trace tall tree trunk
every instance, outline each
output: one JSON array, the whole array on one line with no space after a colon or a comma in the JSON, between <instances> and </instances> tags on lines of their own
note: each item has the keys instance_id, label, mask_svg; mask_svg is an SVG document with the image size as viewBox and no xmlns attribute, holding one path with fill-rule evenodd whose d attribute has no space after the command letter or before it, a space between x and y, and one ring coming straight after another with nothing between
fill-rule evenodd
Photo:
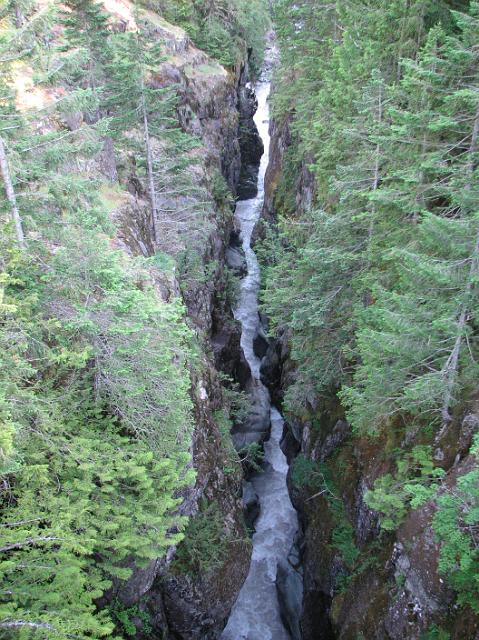
<instances>
[{"instance_id":1,"label":"tall tree trunk","mask_svg":"<svg viewBox=\"0 0 479 640\"><path fill-rule=\"evenodd\" d=\"M148 180L148 185L151 207L151 224L154 243L157 244L157 223L158 215L156 193L154 182L153 165L153 159L150 140L148 119L145 100L144 85L143 78L141 81L141 106L143 118L144 136L147 164Z\"/></svg>"},{"instance_id":2,"label":"tall tree trunk","mask_svg":"<svg viewBox=\"0 0 479 640\"><path fill-rule=\"evenodd\" d=\"M15 16L15 25L17 29L20 29L24 25L25 19L22 11L20 6L18 2L14 2Z\"/></svg>"},{"instance_id":3,"label":"tall tree trunk","mask_svg":"<svg viewBox=\"0 0 479 640\"><path fill-rule=\"evenodd\" d=\"M6 193L10 206L11 214L14 224L18 244L22 250L26 250L26 244L21 219L17 205L15 193L11 179L5 147L3 140L0 137L0 168L5 188Z\"/></svg>"},{"instance_id":4,"label":"tall tree trunk","mask_svg":"<svg viewBox=\"0 0 479 640\"><path fill-rule=\"evenodd\" d=\"M379 173L381 153L381 147L379 143L376 146L372 188L372 192L376 192L379 185L379 179L380 173ZM383 95L382 86L380 86L378 101L377 123L380 127L382 123L383 117ZM374 220L376 212L376 207L373 202L370 223L368 231L368 247L371 248L371 246L374 230Z\"/></svg>"},{"instance_id":5,"label":"tall tree trunk","mask_svg":"<svg viewBox=\"0 0 479 640\"><path fill-rule=\"evenodd\" d=\"M442 411L442 417L443 425L438 435L438 439L443 435L452 419L449 410L452 401L454 385L456 380L461 350L464 339L463 333L467 323L469 301L468 299L473 288L475 280L479 272L479 230L476 236L474 249L471 258L471 264L465 290L465 301L460 312L457 324L457 336L451 353L443 370L443 372L446 382L446 390L444 395ZM472 181L475 168L474 156L478 150L479 130L479 105L478 105L475 117L470 148L469 147L467 170L469 181L465 186L466 191L470 191L472 187Z\"/></svg>"}]
</instances>

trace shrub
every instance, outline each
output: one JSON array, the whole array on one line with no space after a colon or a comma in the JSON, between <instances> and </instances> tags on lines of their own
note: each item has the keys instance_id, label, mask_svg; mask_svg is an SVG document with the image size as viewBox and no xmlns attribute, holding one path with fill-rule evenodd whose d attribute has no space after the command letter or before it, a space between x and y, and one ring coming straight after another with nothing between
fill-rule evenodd
<instances>
[{"instance_id":1,"label":"shrub","mask_svg":"<svg viewBox=\"0 0 479 640\"><path fill-rule=\"evenodd\" d=\"M475 468L458 479L455 487L451 489L445 489L437 501L438 508L433 521L433 528L441 545L439 561L439 570L447 577L450 584L458 593L458 604L471 607L475 613L479 613L479 549L477 543L477 538L479 527L479 468L476 463ZM479 436L476 437L472 452L475 457L479 457Z\"/></svg>"}]
</instances>

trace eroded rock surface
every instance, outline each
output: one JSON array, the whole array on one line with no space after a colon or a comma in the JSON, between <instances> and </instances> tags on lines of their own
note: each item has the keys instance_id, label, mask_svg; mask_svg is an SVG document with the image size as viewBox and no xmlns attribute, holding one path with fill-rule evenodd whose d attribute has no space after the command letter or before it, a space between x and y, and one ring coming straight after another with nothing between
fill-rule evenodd
<instances>
[{"instance_id":1,"label":"eroded rock surface","mask_svg":"<svg viewBox=\"0 0 479 640\"><path fill-rule=\"evenodd\" d=\"M174 269L158 278L157 286L164 300L181 293L200 348L201 366L193 372L192 394L195 410L195 428L191 448L196 476L195 485L185 492L181 512L194 518L207 505L213 505L219 515L220 533L228 548L208 568L191 570L175 560L175 549L171 547L166 558L151 562L147 568L133 568L132 577L125 583L117 582L103 600L117 600L123 606L139 612L132 620L137 628L137 640L154 637L179 640L205 640L218 638L247 573L251 550L243 515L241 464L233 463L219 426L219 417L225 404L219 370L246 384L250 378L249 368L241 353L239 327L233 317L232 300L228 296L229 269L244 275L244 256L238 246L230 246L230 239L236 235L232 210L227 200L219 200L215 191L216 177L222 175L232 192L236 193L244 154L248 164L258 163L262 148L252 119L256 106L255 96L250 87L247 53L234 71L227 71L194 46L183 31L167 23L150 10L141 15L148 21L149 36L162 42L166 57L152 72L150 82L154 87L174 87L178 95L177 120L184 131L198 137L201 143L194 151L197 161L193 168L195 182L200 188L201 207L207 201L208 233L196 239L196 249L208 278L180 278ZM137 173L134 157L116 157L113 145L106 146L98 168L113 184L104 193L119 229L118 247L135 255L151 256L155 251L146 186ZM168 240L168 251L182 250L182 236L174 230ZM166 209L178 203L172 200L158 203ZM125 29L124 16L119 16Z\"/></svg>"}]
</instances>

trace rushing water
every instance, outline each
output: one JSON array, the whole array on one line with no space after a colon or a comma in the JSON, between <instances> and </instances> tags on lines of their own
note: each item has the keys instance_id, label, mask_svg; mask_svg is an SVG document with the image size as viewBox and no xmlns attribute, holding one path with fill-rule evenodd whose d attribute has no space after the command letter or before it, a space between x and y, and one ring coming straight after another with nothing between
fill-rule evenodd
<instances>
[{"instance_id":1,"label":"rushing water","mask_svg":"<svg viewBox=\"0 0 479 640\"><path fill-rule=\"evenodd\" d=\"M249 573L233 608L227 625L221 637L222 640L290 640L292 636L283 625L278 595L277 581L278 567L286 565L298 528L298 518L289 496L286 480L288 471L288 463L280 447L284 423L282 416L275 408L270 406L271 424L271 434L265 445L264 471L250 480L259 499L260 514L255 524L255 532L252 539L253 551ZM256 86L258 105L255 122L264 144L264 150L258 175L258 192L255 198L238 202L235 214L240 225L242 241L249 271L241 284L240 302L235 314L242 326L241 346L250 368L256 393L265 396L269 404L269 393L260 380L260 360L254 352L253 341L261 327L258 311L258 293L260 285L260 271L258 261L251 245L251 236L264 202L264 180L269 158L270 137L269 132L269 105L270 81L264 77Z\"/></svg>"}]
</instances>

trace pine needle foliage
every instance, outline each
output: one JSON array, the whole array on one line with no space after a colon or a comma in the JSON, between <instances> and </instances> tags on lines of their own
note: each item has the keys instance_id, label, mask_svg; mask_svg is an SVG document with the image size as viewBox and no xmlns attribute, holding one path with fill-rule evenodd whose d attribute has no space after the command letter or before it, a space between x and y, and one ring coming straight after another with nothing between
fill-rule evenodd
<instances>
[{"instance_id":1,"label":"pine needle foliage","mask_svg":"<svg viewBox=\"0 0 479 640\"><path fill-rule=\"evenodd\" d=\"M153 177L154 191L175 177L180 186L171 198L184 194L190 183L188 153L195 145L181 136L174 118L175 91L159 92L147 86L154 51L142 49L143 43L112 31L108 15L94 1L74 0L59 7L56 2L40 9L33 3L14 3L2 17L0 127L10 180L27 247L15 238L12 199L1 198L0 211L0 637L26 639L104 638L114 636L116 619L108 609L98 610L97 602L111 585L128 579L134 567L144 567L181 541L186 521L179 513L181 490L195 482L189 452L193 427L190 369L194 362L192 338L183 303L173 290L166 301L158 282L171 281L171 258L166 267L153 256L134 257L119 249L115 226L100 195L106 181L96 163L113 140L122 154L136 149L141 181L147 173L147 145L140 135L146 115L153 144L168 150L170 160ZM128 65L135 56L136 66L129 66L129 95L120 100L118 79L125 70L119 63L112 73L112 50L122 49ZM39 107L19 104L24 95L15 91L19 73L31 73L32 90L44 101ZM60 26L49 49L43 47L54 23ZM171 161L174 150L183 149L184 157ZM152 100L162 106L154 120Z\"/></svg>"},{"instance_id":2,"label":"pine needle foliage","mask_svg":"<svg viewBox=\"0 0 479 640\"><path fill-rule=\"evenodd\" d=\"M477 610L477 593L466 594L466 580L474 585L476 529L461 518L459 507L466 491L441 494L442 472L432 458L464 414L478 377L477 307L479 251L478 200L479 80L478 72L479 2L466 0L366 2L343 0L327 3L279 0L272 5L281 51L272 105L276 124L288 145L279 179L272 185L278 222L267 234L261 250L266 264L262 302L273 329L287 339L293 366L289 366L285 408L294 417L312 420L325 401L339 398L356 439L400 444L401 450L396 471L379 478L367 496L368 505L379 513L383 529L394 532L412 508L437 500L442 557L440 565L458 594L460 604ZM475 469L460 480L474 496L473 482L477 481ZM305 485L315 480L314 471L304 466ZM465 510L475 514L472 497Z\"/></svg>"}]
</instances>

